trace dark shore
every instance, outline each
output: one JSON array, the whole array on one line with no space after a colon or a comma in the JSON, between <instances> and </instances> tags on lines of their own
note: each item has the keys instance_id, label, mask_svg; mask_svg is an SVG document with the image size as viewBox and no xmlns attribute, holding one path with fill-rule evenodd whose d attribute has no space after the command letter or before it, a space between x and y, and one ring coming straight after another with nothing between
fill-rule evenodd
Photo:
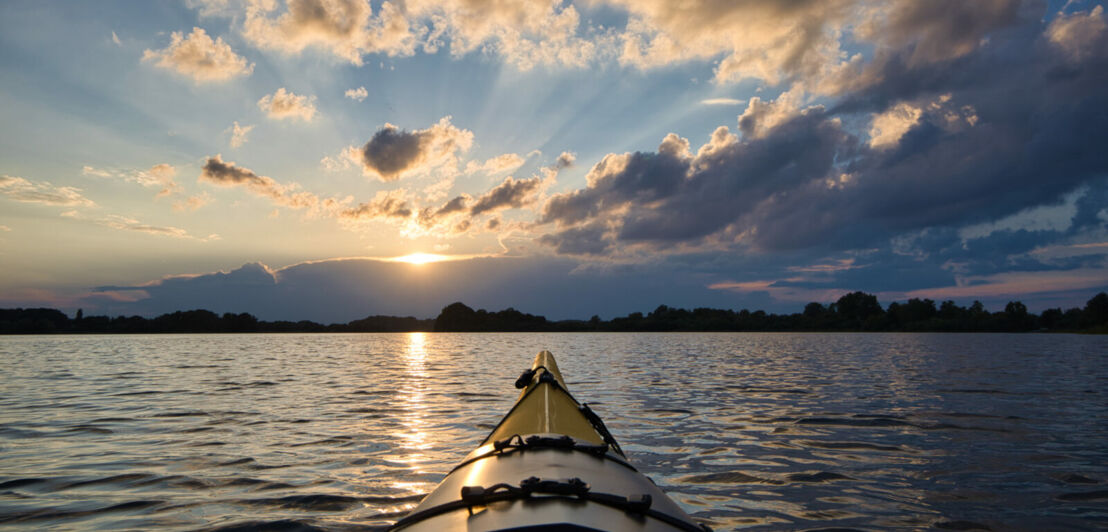
<instances>
[{"instance_id":1,"label":"dark shore","mask_svg":"<svg viewBox=\"0 0 1108 532\"><path fill-rule=\"evenodd\" d=\"M697 332L859 332L1065 332L1108 333L1108 294L1101 292L1089 300L1083 308L1048 309L1039 314L1030 313L1022 302L1010 301L1002 312L989 312L979 301L963 308L948 300L938 304L929 299L912 299L882 307L874 295L853 291L830 304L810 303L800 312L792 314L774 314L758 311L699 308L688 310L661 305L648 314L637 312L607 320L594 316L587 320L552 320L510 308L499 311L475 310L458 301L446 306L437 317L428 319L376 315L345 323L322 324L310 321L263 321L248 313L216 313L206 310L177 311L152 318L137 316L84 316L80 309L72 319L61 310L46 308L0 309L0 334L147 333L354 332Z\"/></svg>"}]
</instances>

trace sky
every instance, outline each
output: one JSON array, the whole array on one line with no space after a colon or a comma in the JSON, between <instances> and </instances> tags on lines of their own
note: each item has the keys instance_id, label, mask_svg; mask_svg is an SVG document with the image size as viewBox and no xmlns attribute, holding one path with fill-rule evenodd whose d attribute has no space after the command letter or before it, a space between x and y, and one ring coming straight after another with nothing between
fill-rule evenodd
<instances>
[{"instance_id":1,"label":"sky","mask_svg":"<svg viewBox=\"0 0 1108 532\"><path fill-rule=\"evenodd\" d=\"M510 307L556 319L619 316L664 305L797 312L809 301L828 303L855 289L876 295L882 305L915 297L998 308L1020 299L1032 310L1078 307L1108 286L1108 21L1102 2L1071 1L651 0L221 0L54 2L10 0L0 3L0 307L50 307L93 314L149 316L192 308L251 313L261 318L342 322L376 314L432 317L454 300L492 311Z\"/></svg>"}]
</instances>

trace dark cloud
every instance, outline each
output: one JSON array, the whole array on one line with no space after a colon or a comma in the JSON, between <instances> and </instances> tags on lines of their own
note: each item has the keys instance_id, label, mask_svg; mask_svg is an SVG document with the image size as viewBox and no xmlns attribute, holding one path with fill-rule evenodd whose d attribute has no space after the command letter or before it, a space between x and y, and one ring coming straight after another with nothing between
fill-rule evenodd
<instances>
[{"instance_id":1,"label":"dark cloud","mask_svg":"<svg viewBox=\"0 0 1108 532\"><path fill-rule=\"evenodd\" d=\"M456 166L458 153L468 150L472 143L473 134L466 130L457 128L451 124L449 115L427 129L411 131L404 130L387 123L363 146L355 150L355 157L362 166L365 174L378 176L382 181L393 181L401 178L407 173L425 171L444 166Z\"/></svg>"},{"instance_id":2,"label":"dark cloud","mask_svg":"<svg viewBox=\"0 0 1108 532\"><path fill-rule=\"evenodd\" d=\"M374 200L361 203L352 208L342 209L339 213L340 218L359 220L366 220L386 218L407 218L411 216L413 211L408 201L402 198L380 193Z\"/></svg>"},{"instance_id":3,"label":"dark cloud","mask_svg":"<svg viewBox=\"0 0 1108 532\"><path fill-rule=\"evenodd\" d=\"M509 176L503 182L476 199L470 209L470 213L475 216L484 213L507 208L519 208L532 201L542 179L538 177L517 180Z\"/></svg>"},{"instance_id":4,"label":"dark cloud","mask_svg":"<svg viewBox=\"0 0 1108 532\"><path fill-rule=\"evenodd\" d=\"M361 149L362 161L365 167L379 174L385 181L395 179L398 174L413 165L421 155L422 135L398 129L394 126L386 125L373 136Z\"/></svg>"},{"instance_id":5,"label":"dark cloud","mask_svg":"<svg viewBox=\"0 0 1108 532\"><path fill-rule=\"evenodd\" d=\"M299 264L273 271L259 264L248 264L231 272L169 278L136 287L99 287L101 294L140 290L148 296L133 302L113 301L109 305L102 299L85 301L85 312L151 316L183 309L203 308L216 312L248 312L267 320L313 320L326 323L348 321L376 314L435 317L445 305L458 300L476 308L502 309L510 306L556 319L573 318L585 319L594 314L610 317L636 311L649 311L663 303L690 307L708 305L727 307L736 304L735 295L709 289L698 279L674 278L670 272L644 270L641 275L628 275L626 271L599 270L575 271L580 263L565 259L535 257L531 258L484 258L428 264L416 268L409 264L362 259L340 259Z\"/></svg>"},{"instance_id":6,"label":"dark cloud","mask_svg":"<svg viewBox=\"0 0 1108 532\"><path fill-rule=\"evenodd\" d=\"M470 199L467 195L462 195L454 198L449 201L437 210L435 211L434 215L439 216L456 212L464 211L466 208Z\"/></svg>"},{"instance_id":7,"label":"dark cloud","mask_svg":"<svg viewBox=\"0 0 1108 532\"><path fill-rule=\"evenodd\" d=\"M951 60L918 65L912 58L925 40L914 39L875 63L868 74L875 82L832 105L801 110L776 102L775 107L753 99L739 138L721 130L695 155L685 155L668 140L656 153L609 154L590 171L586 188L554 196L543 207L539 223L554 223L558 229L590 227L602 220L615 230L601 233L613 250L644 244L664 252L677 244L746 245L765 251L807 249L830 253L886 244L894 235L938 227L956 227L997 219L1059 198L1108 173L1108 151L1102 147L1108 126L1108 91L1103 91L1103 72L1108 71L1108 49L1053 45L1044 38L1040 22L1020 18L1010 2L986 2L953 10L980 10L967 32L992 32L989 45L972 49ZM919 116L890 147L872 148L855 125L899 103L914 106ZM944 19L929 4L906 3L905 11L888 24L915 24L932 41L957 30L962 22ZM569 253L580 252L572 233L554 233L542 242ZM933 48L926 52L930 61L954 55Z\"/></svg>"},{"instance_id":8,"label":"dark cloud","mask_svg":"<svg viewBox=\"0 0 1108 532\"><path fill-rule=\"evenodd\" d=\"M564 152L559 155L556 161L554 167L555 170L559 170L564 169L570 167L574 165L576 161L576 155L572 153L568 152Z\"/></svg>"},{"instance_id":9,"label":"dark cloud","mask_svg":"<svg viewBox=\"0 0 1108 532\"><path fill-rule=\"evenodd\" d=\"M980 46L984 37L999 29L1018 23L1022 0L976 0L968 2L960 0L931 0L923 2L909 0L894 3L891 9L859 31L863 39L867 36L883 45L897 49L905 49L909 52L910 64L919 64L946 60L966 55ZM1034 16L1041 16L1041 8Z\"/></svg>"},{"instance_id":10,"label":"dark cloud","mask_svg":"<svg viewBox=\"0 0 1108 532\"><path fill-rule=\"evenodd\" d=\"M558 254L573 255L602 255L608 252L611 246L609 242L604 238L604 227L598 224L590 226L569 228L558 232L544 235L538 240L543 244L553 248Z\"/></svg>"},{"instance_id":11,"label":"dark cloud","mask_svg":"<svg viewBox=\"0 0 1108 532\"><path fill-rule=\"evenodd\" d=\"M681 157L671 150L608 156L590 170L588 188L552 197L544 206L541 223L555 222L560 226L570 226L592 219L614 217L620 228L615 234L618 240L657 243L697 240L722 230L754 211L761 203L774 200L777 191L801 187L829 173L838 153L846 151L852 144L852 138L824 114L814 112L799 116L775 129L773 135L742 142L721 134L698 157ZM561 239L548 242L562 244Z\"/></svg>"},{"instance_id":12,"label":"dark cloud","mask_svg":"<svg viewBox=\"0 0 1108 532\"><path fill-rule=\"evenodd\" d=\"M298 185L282 185L270 177L259 175L250 169L238 166L233 162L224 162L220 154L208 158L203 168L198 180L226 187L237 186L243 186L254 193L271 199L276 204L296 209L314 209L321 206L330 207L335 206L335 201L330 199L321 200L318 196L298 189Z\"/></svg>"},{"instance_id":13,"label":"dark cloud","mask_svg":"<svg viewBox=\"0 0 1108 532\"><path fill-rule=\"evenodd\" d=\"M236 166L235 162L224 162L219 153L215 156L209 157L202 169L199 179L222 185L232 185L241 184L261 186L270 186L273 180L259 175L248 169Z\"/></svg>"}]
</instances>

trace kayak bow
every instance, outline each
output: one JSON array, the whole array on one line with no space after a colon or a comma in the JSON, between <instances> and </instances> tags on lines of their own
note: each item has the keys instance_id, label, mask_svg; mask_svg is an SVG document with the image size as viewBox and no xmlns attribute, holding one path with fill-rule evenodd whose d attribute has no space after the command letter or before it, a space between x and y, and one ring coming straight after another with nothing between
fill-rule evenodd
<instances>
[{"instance_id":1,"label":"kayak bow","mask_svg":"<svg viewBox=\"0 0 1108 532\"><path fill-rule=\"evenodd\" d=\"M711 529L697 523L647 477L635 470L598 416L585 404L578 403L570 394L549 350L538 353L530 370L523 372L515 386L524 390L513 407L478 448L472 452L410 513L391 528L410 532L449 530L517 530L538 531L553 530L702 531Z\"/></svg>"}]
</instances>

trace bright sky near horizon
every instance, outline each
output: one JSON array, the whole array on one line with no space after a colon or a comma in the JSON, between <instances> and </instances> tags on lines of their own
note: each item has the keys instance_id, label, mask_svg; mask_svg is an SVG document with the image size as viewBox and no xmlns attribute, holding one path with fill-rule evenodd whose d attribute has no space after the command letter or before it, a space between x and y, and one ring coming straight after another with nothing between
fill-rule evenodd
<instances>
[{"instance_id":1,"label":"bright sky near horizon","mask_svg":"<svg viewBox=\"0 0 1108 532\"><path fill-rule=\"evenodd\" d=\"M1078 306L1108 286L1108 29L1102 2L1001 0L728 2L649 0L522 1L208 0L55 3L17 0L0 3L0 306L50 306L73 312L146 315L188 308L254 313L262 318L347 321L370 314L433 315L452 300L493 309L511 307L556 318L648 311L660 304L799 311L807 301L829 302L854 289L876 294L883 304L916 296L1001 307L1015 298L1035 309Z\"/></svg>"}]
</instances>

